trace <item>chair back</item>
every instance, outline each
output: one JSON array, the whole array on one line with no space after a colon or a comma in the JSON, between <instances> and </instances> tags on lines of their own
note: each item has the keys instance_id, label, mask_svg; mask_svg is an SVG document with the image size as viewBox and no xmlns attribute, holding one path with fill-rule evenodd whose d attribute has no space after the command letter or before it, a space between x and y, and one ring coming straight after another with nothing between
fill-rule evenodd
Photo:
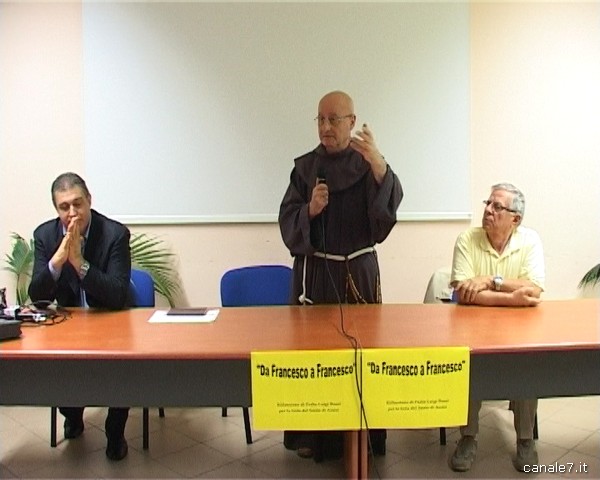
<instances>
[{"instance_id":1,"label":"chair back","mask_svg":"<svg viewBox=\"0 0 600 480\"><path fill-rule=\"evenodd\" d=\"M155 305L154 283L150 274L145 271L136 269L131 269L130 291L133 307L154 307Z\"/></svg>"},{"instance_id":2,"label":"chair back","mask_svg":"<svg viewBox=\"0 0 600 480\"><path fill-rule=\"evenodd\" d=\"M221 302L225 307L237 306L286 305L290 304L291 291L292 271L290 267L282 265L259 265L233 269L228 271L222 276L220 284Z\"/></svg>"},{"instance_id":3,"label":"chair back","mask_svg":"<svg viewBox=\"0 0 600 480\"><path fill-rule=\"evenodd\" d=\"M434 272L429 280L424 299L424 303L443 303L443 299L452 299L453 291L449 284L451 276L451 271L450 267L442 267Z\"/></svg>"}]
</instances>

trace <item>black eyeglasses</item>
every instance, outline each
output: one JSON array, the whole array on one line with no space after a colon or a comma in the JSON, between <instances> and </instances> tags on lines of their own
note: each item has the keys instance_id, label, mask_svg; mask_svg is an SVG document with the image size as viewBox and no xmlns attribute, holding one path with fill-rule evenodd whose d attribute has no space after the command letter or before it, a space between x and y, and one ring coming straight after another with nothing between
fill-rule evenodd
<instances>
[{"instance_id":1,"label":"black eyeglasses","mask_svg":"<svg viewBox=\"0 0 600 480\"><path fill-rule=\"evenodd\" d=\"M504 210L515 214L518 213L516 210L508 208L497 202L493 202L490 200L484 200L483 203L486 207L490 205L491 205L493 211L497 213L499 213Z\"/></svg>"},{"instance_id":2,"label":"black eyeglasses","mask_svg":"<svg viewBox=\"0 0 600 480\"><path fill-rule=\"evenodd\" d=\"M61 323L71 316L68 312L63 314L53 314L50 316L46 316L42 314L29 318L25 318L20 320L23 326L32 326L51 325L55 325Z\"/></svg>"},{"instance_id":3,"label":"black eyeglasses","mask_svg":"<svg viewBox=\"0 0 600 480\"><path fill-rule=\"evenodd\" d=\"M29 305L22 308L16 318L25 326L52 325L61 323L65 320L70 317L70 312L59 306L51 307L49 304L53 302L40 301L42 302L36 302L36 305ZM38 308L40 304L47 304L46 308Z\"/></svg>"},{"instance_id":4,"label":"black eyeglasses","mask_svg":"<svg viewBox=\"0 0 600 480\"><path fill-rule=\"evenodd\" d=\"M348 115L342 116L332 116L326 117L319 115L314 119L318 124L320 126L324 125L325 121L327 120L331 126L338 126L341 122L344 119L353 117L353 113Z\"/></svg>"}]
</instances>

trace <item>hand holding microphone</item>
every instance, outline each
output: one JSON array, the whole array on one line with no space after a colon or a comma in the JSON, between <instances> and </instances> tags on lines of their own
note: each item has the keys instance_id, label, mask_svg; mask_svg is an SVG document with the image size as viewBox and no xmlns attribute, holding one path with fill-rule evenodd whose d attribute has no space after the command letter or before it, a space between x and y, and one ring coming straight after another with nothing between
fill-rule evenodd
<instances>
[{"instance_id":1,"label":"hand holding microphone","mask_svg":"<svg viewBox=\"0 0 600 480\"><path fill-rule=\"evenodd\" d=\"M309 216L311 219L322 213L325 209L328 203L328 198L329 194L326 182L326 174L322 167L317 172L316 184L312 191L311 198L309 205Z\"/></svg>"}]
</instances>

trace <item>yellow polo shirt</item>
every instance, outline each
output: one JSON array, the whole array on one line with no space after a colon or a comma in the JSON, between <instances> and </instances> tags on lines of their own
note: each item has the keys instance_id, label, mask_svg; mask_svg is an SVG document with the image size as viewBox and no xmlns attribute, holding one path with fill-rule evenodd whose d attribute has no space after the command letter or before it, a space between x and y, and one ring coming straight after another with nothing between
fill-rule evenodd
<instances>
[{"instance_id":1,"label":"yellow polo shirt","mask_svg":"<svg viewBox=\"0 0 600 480\"><path fill-rule=\"evenodd\" d=\"M485 231L482 227L473 227L460 234L455 244L451 277L451 282L466 280L478 276L499 275L507 279L527 279L543 290L545 278L544 256L541 240L537 232L527 227L517 226L502 254L498 254L490 244Z\"/></svg>"}]
</instances>

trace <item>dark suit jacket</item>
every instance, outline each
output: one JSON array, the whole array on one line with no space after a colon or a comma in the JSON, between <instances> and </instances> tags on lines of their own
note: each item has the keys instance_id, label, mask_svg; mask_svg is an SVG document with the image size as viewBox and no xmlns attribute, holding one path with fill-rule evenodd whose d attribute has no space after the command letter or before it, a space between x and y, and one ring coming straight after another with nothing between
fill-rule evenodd
<instances>
[{"instance_id":1,"label":"dark suit jacket","mask_svg":"<svg viewBox=\"0 0 600 480\"><path fill-rule=\"evenodd\" d=\"M88 306L97 308L120 309L129 306L129 290L131 267L131 260L129 243L130 233L125 226L92 210L90 228L83 255L90 265L89 271L81 282L71 263L64 263L58 282L54 280L47 264L58 248L63 237L63 226L58 218L45 222L34 231L35 250L33 275L29 288L29 294L33 302L56 300L61 307L80 306L80 288L84 289Z\"/></svg>"}]
</instances>

